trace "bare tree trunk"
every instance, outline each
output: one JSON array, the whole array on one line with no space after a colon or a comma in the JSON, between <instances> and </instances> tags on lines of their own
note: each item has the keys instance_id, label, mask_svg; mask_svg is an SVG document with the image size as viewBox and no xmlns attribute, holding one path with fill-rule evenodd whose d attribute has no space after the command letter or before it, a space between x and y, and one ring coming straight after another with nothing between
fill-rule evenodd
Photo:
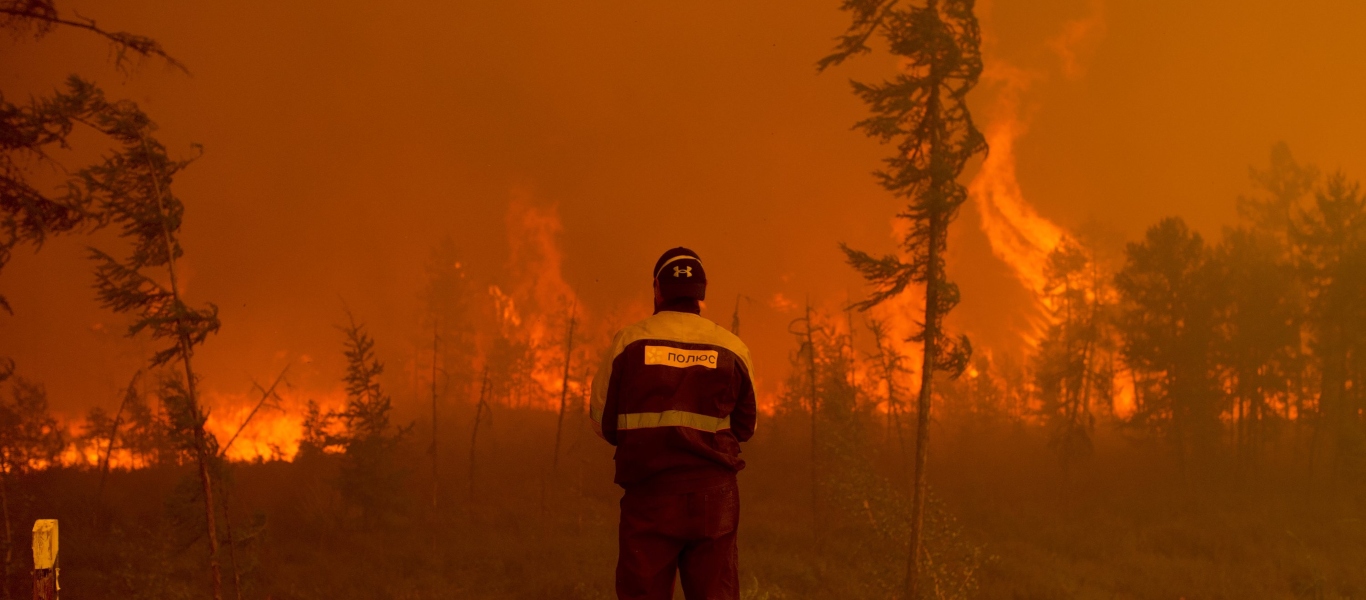
<instances>
[{"instance_id":1,"label":"bare tree trunk","mask_svg":"<svg viewBox=\"0 0 1366 600\"><path fill-rule=\"evenodd\" d=\"M277 377L269 388L264 388L253 380L255 387L262 390L262 397L256 404L228 441L219 449L218 456L225 457L228 450L249 424L268 399L273 395L275 390L291 366L287 365Z\"/></svg>"},{"instance_id":2,"label":"bare tree trunk","mask_svg":"<svg viewBox=\"0 0 1366 600\"><path fill-rule=\"evenodd\" d=\"M218 560L218 546L211 478L209 470L206 436L202 423L196 423L195 428L196 455L204 499L209 548L209 561L213 600L222 600L221 585L221 572ZM162 216L162 226L170 288L174 304L178 309L183 305L180 299L175 264L175 248L170 231L159 177L152 177L156 192L158 213ZM188 400L196 420L201 415L196 393L194 372L191 363L193 351L188 334L180 327L179 344L185 370ZM146 138L142 138L144 151L150 153Z\"/></svg>"},{"instance_id":3,"label":"bare tree trunk","mask_svg":"<svg viewBox=\"0 0 1366 600\"><path fill-rule=\"evenodd\" d=\"M235 554L235 548L236 542L230 515L230 499L228 487L225 482L219 481L223 488L223 508L226 533L230 559L230 563L232 567L235 596L236 600L241 600L241 583L240 572Z\"/></svg>"},{"instance_id":4,"label":"bare tree trunk","mask_svg":"<svg viewBox=\"0 0 1366 600\"><path fill-rule=\"evenodd\" d=\"M437 385L439 330L437 326L440 322L434 322L431 382L431 400L432 436L429 450L431 457L431 476L432 480L431 499L431 505L434 510L438 507L439 485L438 436L438 402Z\"/></svg>"},{"instance_id":5,"label":"bare tree trunk","mask_svg":"<svg viewBox=\"0 0 1366 600\"><path fill-rule=\"evenodd\" d=\"M941 275L938 265L939 259L938 242L945 232L939 216L931 216L928 256L928 274L926 286L922 373L918 404L916 446L914 466L911 525L906 585L906 600L918 600L921 587L919 557L922 551L924 512L927 491L926 472L932 399L932 382L939 335L938 326L938 299Z\"/></svg>"},{"instance_id":6,"label":"bare tree trunk","mask_svg":"<svg viewBox=\"0 0 1366 600\"><path fill-rule=\"evenodd\" d=\"M138 369L132 377L114 418L107 446L101 467L101 475L96 497L96 506L101 503L102 495L110 468L112 453L116 443L122 414L128 402L133 398L136 391L136 384L143 370Z\"/></svg>"},{"instance_id":7,"label":"bare tree trunk","mask_svg":"<svg viewBox=\"0 0 1366 600\"><path fill-rule=\"evenodd\" d=\"M737 336L739 335L740 322L739 309L739 303L742 297L742 294L737 294L736 301L732 317L731 328L730 326L731 333Z\"/></svg>"},{"instance_id":8,"label":"bare tree trunk","mask_svg":"<svg viewBox=\"0 0 1366 600\"><path fill-rule=\"evenodd\" d=\"M808 297L805 316L806 328L805 334L806 340L810 390L809 402L811 419L810 430L810 465L811 497L813 521L813 534L819 542L819 516L818 469L817 420L819 401L817 393L816 369L814 362L816 350L814 344L812 328L810 303Z\"/></svg>"},{"instance_id":9,"label":"bare tree trunk","mask_svg":"<svg viewBox=\"0 0 1366 600\"><path fill-rule=\"evenodd\" d=\"M899 457L900 468L903 478L907 467L906 446L906 442L900 416L900 406L894 395L894 384L893 386L894 369L889 365L887 368L887 372L889 415L895 423L895 430L899 445L900 450Z\"/></svg>"},{"instance_id":10,"label":"bare tree trunk","mask_svg":"<svg viewBox=\"0 0 1366 600\"><path fill-rule=\"evenodd\" d=\"M222 600L222 590L221 572L218 556L218 544L211 476L209 469L210 456L207 451L207 434L204 430L202 424L197 424L195 428L198 467L203 491L209 547L209 558L213 600ZM188 340L182 337L182 348L188 385L187 389L192 408L198 416L198 406Z\"/></svg>"},{"instance_id":11,"label":"bare tree trunk","mask_svg":"<svg viewBox=\"0 0 1366 600\"><path fill-rule=\"evenodd\" d=\"M900 452L897 456L897 467L900 474L904 476L908 465L905 439L900 416L900 403L896 396L895 376L899 369L900 355L893 354L894 350L888 346L885 331L880 323L875 322L872 328L878 353L879 360L887 388L887 443L891 445L893 430L899 443Z\"/></svg>"},{"instance_id":12,"label":"bare tree trunk","mask_svg":"<svg viewBox=\"0 0 1366 600\"><path fill-rule=\"evenodd\" d=\"M848 331L848 348L850 353L849 357L849 383L856 391L858 387L857 380L857 357L854 340L854 324L852 316L853 312L853 307L846 307L845 311L846 315Z\"/></svg>"},{"instance_id":13,"label":"bare tree trunk","mask_svg":"<svg viewBox=\"0 0 1366 600\"><path fill-rule=\"evenodd\" d=\"M5 534L5 551L3 581L3 592L5 600L11 600L11 587L10 576L12 571L13 555L12 525L8 499L9 468L7 459L4 464L0 464L0 507L3 511Z\"/></svg>"},{"instance_id":14,"label":"bare tree trunk","mask_svg":"<svg viewBox=\"0 0 1366 600\"><path fill-rule=\"evenodd\" d=\"M489 382L487 366L484 370L481 386L479 400L476 406L476 411L471 438L469 458L469 498L472 505L475 498L476 457L477 437L484 412L487 407L486 396Z\"/></svg>"},{"instance_id":15,"label":"bare tree trunk","mask_svg":"<svg viewBox=\"0 0 1366 600\"><path fill-rule=\"evenodd\" d=\"M563 423L566 410L568 385L573 345L573 337L575 325L575 315L576 305L571 305L568 331L566 339L565 366L562 381L562 388L553 453L552 466L552 474L558 471L558 453L561 442Z\"/></svg>"}]
</instances>

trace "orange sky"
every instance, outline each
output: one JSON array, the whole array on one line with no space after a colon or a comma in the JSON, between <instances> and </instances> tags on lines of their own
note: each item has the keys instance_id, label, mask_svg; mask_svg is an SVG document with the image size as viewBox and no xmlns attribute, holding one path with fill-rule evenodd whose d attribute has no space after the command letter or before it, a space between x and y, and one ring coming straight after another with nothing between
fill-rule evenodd
<instances>
[{"instance_id":1,"label":"orange sky","mask_svg":"<svg viewBox=\"0 0 1366 600\"><path fill-rule=\"evenodd\" d=\"M846 23L836 1L633 3L507 1L484 3L73 2L63 5L107 26L151 35L191 69L190 77L149 62L129 77L112 71L104 43L79 31L59 31L40 41L0 38L0 88L10 100L51 89L72 71L96 79L113 95L135 99L161 124L163 141L180 153L197 141L207 151L175 184L188 209L183 234L189 298L218 303L224 328L199 353L207 388L225 394L246 392L252 377L268 381L289 357L310 356L290 377L299 389L332 389L340 375L341 300L371 325L391 371L401 371L418 342L418 298L427 251L444 235L453 236L476 276L497 283L506 276L508 205L518 194L561 215L564 278L594 315L615 315L648 299L648 269L662 249L686 244L701 252L712 280L708 315L727 325L737 292L755 299L741 310L761 378L775 385L792 347L785 326L795 314L774 307L774 294L833 307L861 289L835 247L841 240L876 252L891 249L890 216L898 207L868 176L886 150L849 128L865 111L849 92L847 79L890 73L892 61L876 55L818 76L813 67ZM1234 220L1234 197L1247 191L1247 166L1264 164L1270 145L1284 139L1300 159L1366 176L1366 113L1358 109L1366 88L1366 5L1348 1L1311 3L1051 0L981 4L989 74L973 100L982 128L1014 116L1022 132L1012 148L1020 189L1041 217L1068 229L1095 220L1122 240L1166 215L1180 215L1209 236ZM90 238L55 239L37 256L21 250L0 277L16 315L0 317L0 354L15 357L21 374L46 383L54 407L74 415L93 404L111 406L147 346L120 339L121 321L96 306L81 249ZM955 320L987 351L1016 350L1032 299L990 248L969 202L949 243L964 299Z\"/></svg>"}]
</instances>

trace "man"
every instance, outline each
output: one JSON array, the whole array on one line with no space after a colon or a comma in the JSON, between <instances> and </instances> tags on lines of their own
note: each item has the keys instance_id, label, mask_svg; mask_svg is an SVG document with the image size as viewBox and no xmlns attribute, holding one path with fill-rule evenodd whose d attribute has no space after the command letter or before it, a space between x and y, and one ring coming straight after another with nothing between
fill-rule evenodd
<instances>
[{"instance_id":1,"label":"man","mask_svg":"<svg viewBox=\"0 0 1366 600\"><path fill-rule=\"evenodd\" d=\"M739 510L736 473L744 467L738 444L752 436L757 418L749 349L734 335L700 315L700 302L705 299L706 275L698 254L680 246L664 253L653 267L655 315L619 331L593 383L591 417L598 434L617 447L615 482L623 487L616 586L618 598L625 600L667 600L672 598L676 571L680 573L687 600L726 600L739 599L736 538Z\"/></svg>"}]
</instances>

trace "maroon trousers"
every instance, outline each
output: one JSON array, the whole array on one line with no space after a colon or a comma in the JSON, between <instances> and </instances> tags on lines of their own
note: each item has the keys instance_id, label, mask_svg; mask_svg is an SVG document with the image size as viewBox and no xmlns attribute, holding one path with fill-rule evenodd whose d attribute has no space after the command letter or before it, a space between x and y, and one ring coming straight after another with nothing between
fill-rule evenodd
<instances>
[{"instance_id":1,"label":"maroon trousers","mask_svg":"<svg viewBox=\"0 0 1366 600\"><path fill-rule=\"evenodd\" d=\"M739 494L735 479L731 479L690 491L647 491L628 489L621 500L620 545L616 577L617 597L622 600L670 600L673 596L676 571L680 573L686 600L739 600L736 536L739 514Z\"/></svg>"}]
</instances>

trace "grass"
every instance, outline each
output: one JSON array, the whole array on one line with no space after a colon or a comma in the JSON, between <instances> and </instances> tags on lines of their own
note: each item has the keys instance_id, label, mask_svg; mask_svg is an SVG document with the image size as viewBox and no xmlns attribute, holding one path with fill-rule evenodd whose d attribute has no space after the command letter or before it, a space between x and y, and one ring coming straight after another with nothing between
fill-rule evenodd
<instances>
[{"instance_id":1,"label":"grass","mask_svg":"<svg viewBox=\"0 0 1366 600\"><path fill-rule=\"evenodd\" d=\"M1038 433L1021 428L963 429L939 425L930 474L943 520L932 548L958 578L971 566L972 597L1012 599L1177 598L1366 598L1366 509L1357 488L1304 483L1303 474L1287 468L1240 480L1215 464L1204 476L1179 476L1161 451L1105 436L1094 457L1064 480ZM618 489L611 483L611 449L583 431L570 432L558 474L547 472L554 415L504 410L480 447L475 496L469 497L467 448L452 440L443 458L442 505L436 512L427 507L427 459L416 440L401 458L410 468L402 512L367 527L352 518L332 487L328 466L270 462L232 467L232 510L243 599L449 598L572 599L613 598ZM742 474L741 575L746 599L884 597L901 582L905 558L897 528L904 526L894 461L876 431L866 437L870 460L864 465L826 465L831 481L854 472L889 480L893 498L847 491L825 495L820 536L813 532L806 428L800 420L771 419L744 451L750 467ZM194 485L188 466L113 473L102 508L92 503L98 473L61 469L41 472L13 485L17 563L28 561L26 525L39 516L61 519L62 587L66 598L207 598L206 549L193 499ZM225 596L233 600L232 567L224 550ZM470 414L461 414L445 431L468 431ZM21 570L9 578L15 594L28 592Z\"/></svg>"}]
</instances>

